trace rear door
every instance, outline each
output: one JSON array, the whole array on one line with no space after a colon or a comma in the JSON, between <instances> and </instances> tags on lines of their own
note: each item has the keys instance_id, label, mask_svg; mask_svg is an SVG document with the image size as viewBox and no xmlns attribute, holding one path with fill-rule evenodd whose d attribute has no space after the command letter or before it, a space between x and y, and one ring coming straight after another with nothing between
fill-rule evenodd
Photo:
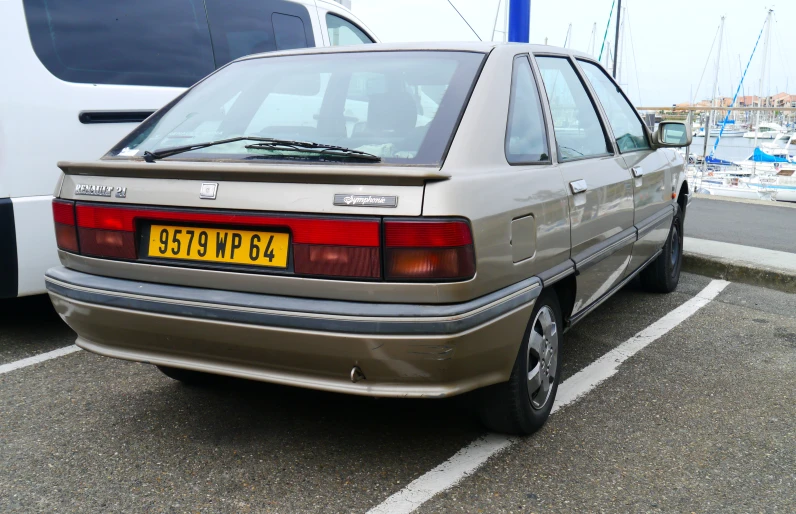
<instances>
[{"instance_id":1,"label":"rear door","mask_svg":"<svg viewBox=\"0 0 796 514\"><path fill-rule=\"evenodd\" d=\"M634 223L638 230L638 241L634 244L631 262L625 274L630 274L655 255L663 245L668 235L673 215L672 195L673 191L671 164L662 151L657 151L652 149L647 132L638 114L620 88L599 65L593 62L579 59L578 62L601 105L611 128L617 148L622 156L625 167L632 175L635 202L634 213Z\"/></svg>"},{"instance_id":2,"label":"rear door","mask_svg":"<svg viewBox=\"0 0 796 514\"><path fill-rule=\"evenodd\" d=\"M574 316L596 302L623 278L631 253L632 244L635 240L635 229L633 225L633 187L631 177L621 157L616 152L597 109L573 61L566 56L548 55L537 55L536 60L542 76L552 115L557 148L559 168L569 189L572 257L578 272L576 297L573 312Z\"/></svg>"}]
</instances>

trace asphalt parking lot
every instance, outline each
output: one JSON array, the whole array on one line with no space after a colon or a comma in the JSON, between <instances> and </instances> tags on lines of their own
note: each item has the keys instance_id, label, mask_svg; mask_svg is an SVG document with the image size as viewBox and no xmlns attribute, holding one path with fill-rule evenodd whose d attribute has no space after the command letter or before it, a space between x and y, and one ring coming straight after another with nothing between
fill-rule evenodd
<instances>
[{"instance_id":1,"label":"asphalt parking lot","mask_svg":"<svg viewBox=\"0 0 796 514\"><path fill-rule=\"evenodd\" d=\"M204 389L188 388L163 376L152 366L110 360L82 351L0 374L0 512L367 512L485 434L462 397L448 400L375 400L232 380ZM793 512L796 499L796 296L732 283L699 310L622 363L615 374L579 399L556 412L541 432L515 441L457 484L420 505L418 512ZM561 353L565 381L694 297L712 281L705 277L684 274L677 292L664 296L645 293L632 283L568 333ZM45 297L0 302L0 366L72 344L74 336L50 310Z\"/></svg>"}]
</instances>

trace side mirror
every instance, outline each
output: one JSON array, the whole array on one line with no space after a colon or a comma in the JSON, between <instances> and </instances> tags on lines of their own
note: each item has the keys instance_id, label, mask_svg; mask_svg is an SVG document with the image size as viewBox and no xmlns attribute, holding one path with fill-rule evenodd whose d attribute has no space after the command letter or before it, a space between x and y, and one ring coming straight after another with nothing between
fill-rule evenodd
<instances>
[{"instance_id":1,"label":"side mirror","mask_svg":"<svg viewBox=\"0 0 796 514\"><path fill-rule=\"evenodd\" d=\"M662 121L653 135L654 144L658 147L684 147L689 146L692 142L692 133L685 123L673 121Z\"/></svg>"}]
</instances>

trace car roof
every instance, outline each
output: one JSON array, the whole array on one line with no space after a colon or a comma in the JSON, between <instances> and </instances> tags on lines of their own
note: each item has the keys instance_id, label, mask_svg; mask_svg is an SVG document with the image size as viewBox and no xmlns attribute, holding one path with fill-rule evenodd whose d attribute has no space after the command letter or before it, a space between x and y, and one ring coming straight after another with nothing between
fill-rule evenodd
<instances>
[{"instance_id":1,"label":"car roof","mask_svg":"<svg viewBox=\"0 0 796 514\"><path fill-rule=\"evenodd\" d=\"M416 51L459 51L485 53L489 53L493 51L501 51L517 53L527 52L532 53L541 53L565 55L588 58L593 58L589 54L566 48L552 46L521 43L487 42L464 42L446 41L440 42L386 43L381 43L345 46L331 47L314 47L263 53L250 55L239 58L237 61L279 56L318 54L329 54L363 52Z\"/></svg>"}]
</instances>

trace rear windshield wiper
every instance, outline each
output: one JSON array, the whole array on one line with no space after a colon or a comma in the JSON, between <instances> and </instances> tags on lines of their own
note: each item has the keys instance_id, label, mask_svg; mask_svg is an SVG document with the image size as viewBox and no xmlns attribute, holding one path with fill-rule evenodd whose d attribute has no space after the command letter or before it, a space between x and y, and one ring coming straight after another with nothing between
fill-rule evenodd
<instances>
[{"instance_id":1,"label":"rear windshield wiper","mask_svg":"<svg viewBox=\"0 0 796 514\"><path fill-rule=\"evenodd\" d=\"M258 143L246 146L246 148L259 149L279 149L284 148L296 151L309 151L321 153L329 153L339 156L349 156L375 162L380 162L381 158L372 154L342 147L309 142L286 140L253 136L239 136L225 139L161 149L153 152L145 151L143 157L146 162L151 162L171 156L186 152L218 145L241 141L258 141Z\"/></svg>"},{"instance_id":2,"label":"rear windshield wiper","mask_svg":"<svg viewBox=\"0 0 796 514\"><path fill-rule=\"evenodd\" d=\"M160 149L153 152L145 151L143 157L146 162L155 162L155 160L161 159L178 154L198 149L234 142L247 140L258 141L272 141L272 138L268 138L252 136L238 136L236 137L200 143Z\"/></svg>"},{"instance_id":3,"label":"rear windshield wiper","mask_svg":"<svg viewBox=\"0 0 796 514\"><path fill-rule=\"evenodd\" d=\"M280 140L275 139L269 141L256 143L244 146L248 149L262 149L285 150L303 152L314 152L328 155L357 158L373 162L380 162L382 158L376 155L361 151L344 147L311 142L300 141Z\"/></svg>"}]
</instances>

